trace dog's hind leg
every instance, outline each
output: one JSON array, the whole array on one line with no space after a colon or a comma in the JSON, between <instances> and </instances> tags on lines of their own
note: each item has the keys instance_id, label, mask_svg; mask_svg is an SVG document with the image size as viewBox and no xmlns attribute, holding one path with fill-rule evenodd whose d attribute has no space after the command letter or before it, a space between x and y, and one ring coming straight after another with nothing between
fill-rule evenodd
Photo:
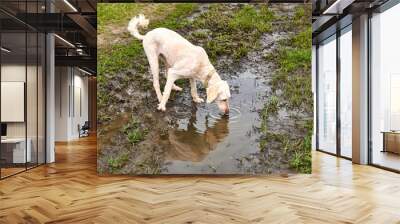
<instances>
[{"instance_id":1,"label":"dog's hind leg","mask_svg":"<svg viewBox=\"0 0 400 224\"><path fill-rule=\"evenodd\" d=\"M164 56L161 55L160 59L162 60L165 66L165 72L164 72L166 79L167 77L168 71L171 67L167 62ZM173 84L172 89L172 90L179 91L183 91L181 90L183 89L175 84Z\"/></svg>"},{"instance_id":2,"label":"dog's hind leg","mask_svg":"<svg viewBox=\"0 0 400 224\"><path fill-rule=\"evenodd\" d=\"M158 102L161 102L162 98L159 81L159 68L158 55L153 45L147 45L143 44L146 55L147 56L151 71L153 78L153 86L155 90L158 100Z\"/></svg>"},{"instance_id":3,"label":"dog's hind leg","mask_svg":"<svg viewBox=\"0 0 400 224\"><path fill-rule=\"evenodd\" d=\"M164 91L162 97L162 99L158 106L158 110L165 111L166 109L166 104L168 100L173 86L175 81L176 81L176 77L173 73L172 75L171 72L173 69L169 69L168 72L166 86L165 84Z\"/></svg>"}]
</instances>

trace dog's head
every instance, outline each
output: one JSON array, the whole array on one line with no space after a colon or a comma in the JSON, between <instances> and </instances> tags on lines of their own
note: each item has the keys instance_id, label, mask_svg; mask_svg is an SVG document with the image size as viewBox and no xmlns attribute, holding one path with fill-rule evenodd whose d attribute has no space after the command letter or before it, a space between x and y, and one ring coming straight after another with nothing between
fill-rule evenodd
<instances>
[{"instance_id":1,"label":"dog's head","mask_svg":"<svg viewBox=\"0 0 400 224\"><path fill-rule=\"evenodd\" d=\"M206 89L207 97L207 103L212 103L210 102L216 101L217 104L220 111L226 114L229 112L229 98L231 97L230 90L228 83L225 81L220 81L211 85Z\"/></svg>"}]
</instances>

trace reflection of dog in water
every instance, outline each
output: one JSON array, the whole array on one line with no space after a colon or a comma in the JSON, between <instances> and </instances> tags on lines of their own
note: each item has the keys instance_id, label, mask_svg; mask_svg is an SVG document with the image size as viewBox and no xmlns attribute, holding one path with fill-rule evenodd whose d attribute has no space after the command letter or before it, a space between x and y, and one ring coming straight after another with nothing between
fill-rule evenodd
<instances>
[{"instance_id":1,"label":"reflection of dog in water","mask_svg":"<svg viewBox=\"0 0 400 224\"><path fill-rule=\"evenodd\" d=\"M198 162L202 161L208 154L208 153L216 148L217 144L221 142L228 134L229 132L228 128L229 118L228 116L224 116L220 119L215 122L210 128L209 126L208 117L206 117L206 128L204 133L199 133L197 128L193 125L196 121L196 112L193 112L188 125L187 130L169 130L169 141L171 146L167 154L167 159L176 160Z\"/></svg>"}]
</instances>

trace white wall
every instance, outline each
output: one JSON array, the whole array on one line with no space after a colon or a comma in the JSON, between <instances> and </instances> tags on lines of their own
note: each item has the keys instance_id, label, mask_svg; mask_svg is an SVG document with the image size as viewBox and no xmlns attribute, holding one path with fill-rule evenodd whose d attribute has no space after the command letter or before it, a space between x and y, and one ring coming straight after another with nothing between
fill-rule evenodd
<instances>
[{"instance_id":1,"label":"white wall","mask_svg":"<svg viewBox=\"0 0 400 224\"><path fill-rule=\"evenodd\" d=\"M55 141L64 141L68 140L68 116L69 118L68 109L69 107L68 102L69 98L68 94L69 90L68 90L70 82L70 78L68 75L69 67L56 67L55 70Z\"/></svg>"},{"instance_id":2,"label":"white wall","mask_svg":"<svg viewBox=\"0 0 400 224\"><path fill-rule=\"evenodd\" d=\"M79 137L78 129L77 128L78 124L82 126L86 120L87 122L88 120L88 78L83 76L81 72L79 72L79 75L75 75L77 70L75 70L74 81L73 86L74 84L74 98L75 102L74 108L71 109L76 110L75 111L72 121L72 130L71 134L75 137ZM79 96L80 94L80 98L79 100ZM80 103L78 102L80 99Z\"/></svg>"},{"instance_id":3,"label":"white wall","mask_svg":"<svg viewBox=\"0 0 400 224\"><path fill-rule=\"evenodd\" d=\"M25 82L26 68L24 63L24 65L14 64L3 64L1 67L1 81L7 82L8 81L12 81ZM7 122L7 136L10 137L25 137L25 126L26 126L25 122ZM36 97L36 92L34 93L27 93L28 98L29 97ZM30 121L34 119L30 116L33 114L28 114L28 121ZM28 72L32 70L33 68L32 66L28 66ZM0 108L3 110L7 110L7 108ZM33 100L27 100L30 102ZM31 127L31 125L28 126Z\"/></svg>"},{"instance_id":4,"label":"white wall","mask_svg":"<svg viewBox=\"0 0 400 224\"><path fill-rule=\"evenodd\" d=\"M55 107L55 128L56 126L55 137L55 141L67 141L79 138L78 124L82 126L88 119L88 78L81 72L78 69L70 67L56 67L56 76ZM81 105L81 114L79 109L79 105Z\"/></svg>"},{"instance_id":5,"label":"white wall","mask_svg":"<svg viewBox=\"0 0 400 224\"><path fill-rule=\"evenodd\" d=\"M26 75L25 69L26 69L25 65L11 64L5 64L1 66L1 80L4 81L18 81L25 82L25 73ZM7 125L7 137L25 137L25 122L8 122ZM2 110L6 110L8 108L1 108Z\"/></svg>"},{"instance_id":6,"label":"white wall","mask_svg":"<svg viewBox=\"0 0 400 224\"><path fill-rule=\"evenodd\" d=\"M1 67L2 82L3 81L20 81L25 82L25 74L26 74L25 70L26 68L24 63L24 65L12 64L3 64Z\"/></svg>"}]
</instances>

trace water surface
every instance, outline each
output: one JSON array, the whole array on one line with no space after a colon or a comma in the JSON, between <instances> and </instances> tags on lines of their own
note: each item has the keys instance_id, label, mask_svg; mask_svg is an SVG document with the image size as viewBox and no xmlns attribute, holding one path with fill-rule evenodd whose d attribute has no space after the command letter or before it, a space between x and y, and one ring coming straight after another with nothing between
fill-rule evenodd
<instances>
[{"instance_id":1,"label":"water surface","mask_svg":"<svg viewBox=\"0 0 400 224\"><path fill-rule=\"evenodd\" d=\"M259 137L257 129L260 125L260 120L258 111L263 108L264 97L266 93L266 87L263 81L250 72L245 72L239 74L228 81L231 88L231 98L230 103L231 109L229 115L221 115L218 111L216 104L200 104L191 107L193 111L181 111L178 104L174 106L176 112L177 126L168 131L168 144L166 155L166 173L183 174L209 173L230 174L236 174L242 172L239 166L239 160L259 151L258 141Z\"/></svg>"}]
</instances>

